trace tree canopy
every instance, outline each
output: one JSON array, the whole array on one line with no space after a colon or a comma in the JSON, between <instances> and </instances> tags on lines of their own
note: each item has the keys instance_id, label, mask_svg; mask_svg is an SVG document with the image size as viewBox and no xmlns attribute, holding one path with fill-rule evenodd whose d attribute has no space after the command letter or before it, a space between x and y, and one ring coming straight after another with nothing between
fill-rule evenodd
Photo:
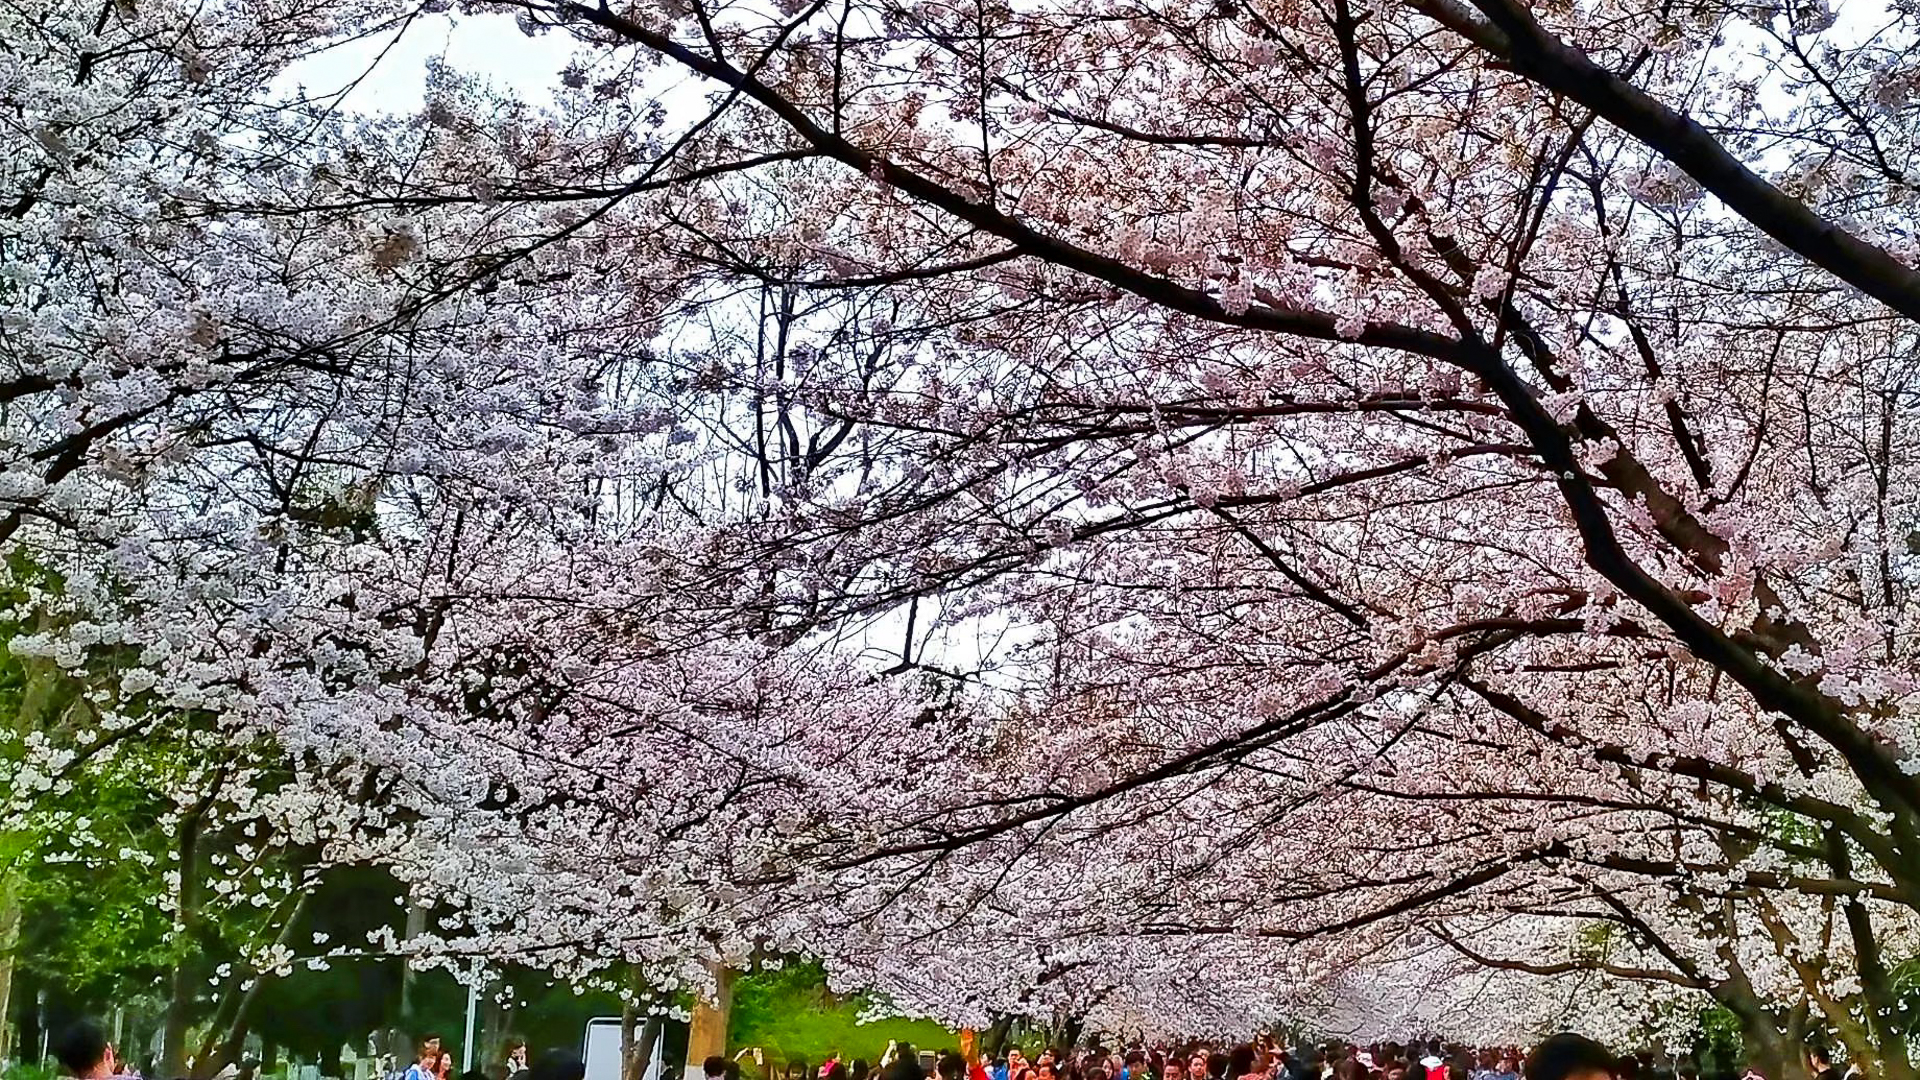
<instances>
[{"instance_id":1,"label":"tree canopy","mask_svg":"<svg viewBox=\"0 0 1920 1080\"><path fill-rule=\"evenodd\" d=\"M1920 732L1915 729L1916 422L1915 13L1906 5L1616 0L1153 0L354 1L18 3L0 14L11 157L0 163L0 544L46 570L16 597L14 654L86 682L87 723L24 731L15 789L72 797L82 764L181 715L260 755L272 796L246 808L319 862L385 865L444 918L390 949L455 967L636 964L661 995L701 986L710 964L814 956L839 990L871 990L949 1024L1061 1015L1114 1029L1225 1030L1288 1014L1398 1023L1371 988L1397 971L1501 989L1513 1025L1552 1005L1603 1026L1724 1007L1777 1074L1800 1067L1796 1041L1824 1030L1889 1080L1911 1080L1902 962L1920 953ZM476 70L431 64L420 109L370 110L297 87L300 60L343 42L368 54L446 20L506 18L567 45L549 100L518 100Z\"/></svg>"}]
</instances>

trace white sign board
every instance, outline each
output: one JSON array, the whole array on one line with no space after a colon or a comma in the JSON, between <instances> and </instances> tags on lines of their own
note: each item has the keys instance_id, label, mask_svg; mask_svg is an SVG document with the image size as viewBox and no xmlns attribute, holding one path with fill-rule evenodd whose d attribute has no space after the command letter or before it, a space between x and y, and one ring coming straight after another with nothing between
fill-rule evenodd
<instances>
[{"instance_id":1,"label":"white sign board","mask_svg":"<svg viewBox=\"0 0 1920 1080\"><path fill-rule=\"evenodd\" d=\"M585 1080L621 1080L621 1021L617 1016L591 1019L586 1026L581 1057L585 1064ZM642 1080L660 1080L664 1077L663 1058L664 1032L655 1041L652 1057L648 1062Z\"/></svg>"}]
</instances>

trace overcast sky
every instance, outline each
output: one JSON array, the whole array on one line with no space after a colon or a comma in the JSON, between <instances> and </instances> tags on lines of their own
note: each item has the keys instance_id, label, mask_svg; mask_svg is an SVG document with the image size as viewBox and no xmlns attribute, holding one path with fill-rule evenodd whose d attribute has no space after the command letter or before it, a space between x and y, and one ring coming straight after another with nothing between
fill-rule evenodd
<instances>
[{"instance_id":1,"label":"overcast sky","mask_svg":"<svg viewBox=\"0 0 1920 1080\"><path fill-rule=\"evenodd\" d=\"M350 111L401 113L422 108L426 66L433 58L443 58L458 69L484 75L491 83L530 102L545 104L576 44L565 34L551 32L531 38L519 30L512 18L501 13L469 16L427 15L410 20L402 31L384 33L330 48L294 65L281 78L281 88L289 92L301 85L311 94L323 95L351 87L339 106Z\"/></svg>"}]
</instances>

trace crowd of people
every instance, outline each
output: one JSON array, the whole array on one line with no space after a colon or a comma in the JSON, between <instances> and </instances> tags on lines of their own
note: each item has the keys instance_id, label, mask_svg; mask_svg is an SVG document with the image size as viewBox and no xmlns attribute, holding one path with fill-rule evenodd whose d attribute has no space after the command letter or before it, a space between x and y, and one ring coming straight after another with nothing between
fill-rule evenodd
<instances>
[{"instance_id":1,"label":"crowd of people","mask_svg":"<svg viewBox=\"0 0 1920 1080\"><path fill-rule=\"evenodd\" d=\"M1527 1053L1517 1046L1466 1047L1431 1038L1357 1045L1344 1042L1284 1049L1271 1037L1227 1047L1201 1042L1140 1046L1122 1051L1094 1047L1074 1050L1044 1049L1030 1055L1017 1047L1000 1054L969 1058L952 1049L930 1055L916 1053L912 1047L892 1046L878 1061L829 1059L814 1072L805 1062L792 1062L774 1074L773 1080L1701 1080L1701 1069L1693 1059L1660 1057L1647 1053L1617 1055L1599 1042L1571 1032L1548 1037ZM1858 1067L1837 1068L1828 1050L1810 1045L1806 1050L1806 1074L1816 1080L1866 1080ZM740 1080L737 1064L716 1056L706 1063L706 1080ZM1739 1080L1781 1080L1748 1068Z\"/></svg>"},{"instance_id":2,"label":"crowd of people","mask_svg":"<svg viewBox=\"0 0 1920 1080\"><path fill-rule=\"evenodd\" d=\"M1467 1051L1431 1040L1408 1044L1386 1043L1362 1047L1341 1044L1283 1050L1270 1036L1225 1048L1203 1042L1137 1047L1120 1052L1096 1047L1074 1051L1045 1049L1030 1057L1017 1047L1004 1054L970 1061L952 1050L937 1055L934 1080L1610 1080L1642 1080L1609 1071L1602 1077L1547 1075L1526 1071L1517 1049ZM1597 1043L1570 1034L1541 1045L1549 1053L1535 1067L1551 1065L1567 1052L1564 1047L1583 1047L1594 1061L1607 1052ZM877 1080L931 1080L910 1052L899 1056ZM834 1061L823 1067L818 1080L868 1080L866 1062L856 1060L849 1069Z\"/></svg>"},{"instance_id":3,"label":"crowd of people","mask_svg":"<svg viewBox=\"0 0 1920 1080\"><path fill-rule=\"evenodd\" d=\"M380 1080L582 1080L585 1071L576 1054L565 1050L549 1051L539 1062L530 1062L524 1039L507 1039L503 1056L489 1067L456 1072L453 1053L444 1046L442 1037L431 1033L420 1040L413 1060L396 1064L385 1058L378 1072ZM87 1080L160 1080L152 1059L141 1064L120 1056L98 1024L80 1020L49 1037L48 1051L66 1075ZM213 1074L212 1080L257 1080L261 1062L250 1057L227 1063Z\"/></svg>"},{"instance_id":4,"label":"crowd of people","mask_svg":"<svg viewBox=\"0 0 1920 1080\"><path fill-rule=\"evenodd\" d=\"M421 1040L416 1060L403 1070L386 1070L384 1080L448 1080L453 1073L453 1054L443 1047L443 1040L438 1034L430 1034ZM532 1074L525 1040L512 1039L507 1042L504 1059L492 1070L472 1069L460 1074L458 1080L523 1080Z\"/></svg>"},{"instance_id":5,"label":"crowd of people","mask_svg":"<svg viewBox=\"0 0 1920 1080\"><path fill-rule=\"evenodd\" d=\"M831 1055L815 1070L804 1061L789 1061L766 1080L1701 1080L1698 1065L1685 1058L1656 1061L1651 1055L1617 1055L1595 1040L1569 1032L1547 1038L1523 1055L1518 1047L1468 1048L1429 1038L1359 1045L1339 1043L1284 1049L1271 1036L1224 1048L1202 1042L1136 1047L1119 1052L1098 1047L1040 1050L1030 1058L1018 1046L995 1055L968 1055L953 1049L927 1055L906 1044L892 1044L874 1062ZM78 1080L105 1080L141 1075L121 1061L97 1024L81 1022L63 1031L49 1047L66 1074ZM554 1049L530 1062L524 1040L510 1040L495 1069L463 1072L456 1080L584 1080L586 1066L572 1050ZM414 1063L385 1080L450 1080L452 1060L438 1035L422 1039ZM1806 1048L1807 1075L1814 1080L1867 1080L1857 1066L1841 1071L1823 1047ZM743 1080L740 1057L711 1056L702 1064L705 1080ZM223 1071L219 1079L253 1080L251 1062ZM1787 1080L1749 1070L1740 1080Z\"/></svg>"}]
</instances>

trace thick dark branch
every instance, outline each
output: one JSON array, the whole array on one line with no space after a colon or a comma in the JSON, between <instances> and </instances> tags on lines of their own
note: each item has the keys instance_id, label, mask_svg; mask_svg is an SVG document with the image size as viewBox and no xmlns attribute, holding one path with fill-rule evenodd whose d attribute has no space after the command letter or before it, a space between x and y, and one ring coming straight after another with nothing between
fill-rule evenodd
<instances>
[{"instance_id":1,"label":"thick dark branch","mask_svg":"<svg viewBox=\"0 0 1920 1080\"><path fill-rule=\"evenodd\" d=\"M1319 311L1261 304L1237 314L1228 311L1204 291L1182 285L1048 235L983 202L860 147L812 120L802 108L744 70L696 51L639 22L606 9L581 3L560 3L563 8L622 37L667 56L691 70L742 93L777 116L819 152L974 227L1018 246L1024 253L1080 273L1166 307L1215 322L1327 341L1344 340L1335 316ZM1412 327L1369 322L1352 338L1357 344L1383 347L1465 364L1471 359L1454 338Z\"/></svg>"},{"instance_id":2,"label":"thick dark branch","mask_svg":"<svg viewBox=\"0 0 1920 1080\"><path fill-rule=\"evenodd\" d=\"M1478 966L1490 969L1514 971L1536 975L1549 976L1586 971L1600 972L1617 978L1639 981L1657 981L1697 990L1708 990L1710 985L1682 973L1657 969L1631 967L1598 960L1574 960L1552 963L1534 963L1494 957L1471 948L1444 927L1434 926L1428 929L1444 943Z\"/></svg>"},{"instance_id":3,"label":"thick dark branch","mask_svg":"<svg viewBox=\"0 0 1920 1080\"><path fill-rule=\"evenodd\" d=\"M1879 247L1859 239L1759 176L1728 151L1710 131L1693 118L1667 106L1546 31L1525 8L1511 0L1473 0L1488 22L1483 23L1452 0L1414 0L1415 7L1502 59L1521 75L1590 109L1676 165L1749 222L1791 250L1911 319L1920 320L1920 275Z\"/></svg>"}]
</instances>

